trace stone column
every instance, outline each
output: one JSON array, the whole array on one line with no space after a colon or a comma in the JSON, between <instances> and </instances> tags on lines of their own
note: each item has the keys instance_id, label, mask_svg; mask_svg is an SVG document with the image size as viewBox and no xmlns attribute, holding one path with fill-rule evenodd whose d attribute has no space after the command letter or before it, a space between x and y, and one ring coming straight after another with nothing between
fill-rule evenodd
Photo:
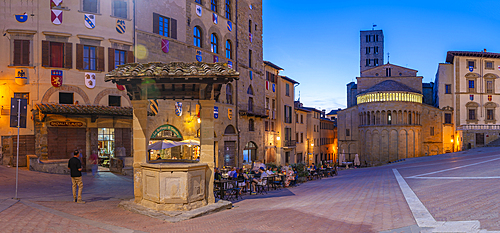
<instances>
[{"instance_id":1,"label":"stone column","mask_svg":"<svg viewBox=\"0 0 500 233\"><path fill-rule=\"evenodd\" d=\"M133 154L134 184L134 194L136 203L140 203L143 197L143 192L142 187L143 187L141 163L144 163L148 160L146 159L147 153L147 145L149 141L149 135L145 134L147 133L148 126L147 122L148 100L132 100L133 112Z\"/></svg>"},{"instance_id":2,"label":"stone column","mask_svg":"<svg viewBox=\"0 0 500 233\"><path fill-rule=\"evenodd\" d=\"M206 189L207 203L210 204L215 203L215 198L213 194L214 184L214 108L215 100L199 100L200 106L201 132L200 143L201 147L200 158L200 162L208 164L208 168L206 171L206 176L205 185Z\"/></svg>"}]
</instances>

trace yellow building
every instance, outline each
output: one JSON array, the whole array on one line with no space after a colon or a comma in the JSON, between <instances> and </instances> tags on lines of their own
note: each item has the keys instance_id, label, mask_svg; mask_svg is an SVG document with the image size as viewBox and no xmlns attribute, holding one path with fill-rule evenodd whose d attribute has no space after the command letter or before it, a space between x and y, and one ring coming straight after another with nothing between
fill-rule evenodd
<instances>
[{"instance_id":1,"label":"yellow building","mask_svg":"<svg viewBox=\"0 0 500 233\"><path fill-rule=\"evenodd\" d=\"M112 1L47 1L37 0L35 1L15 1L8 3L0 3L0 7L4 9L0 14L3 18L4 36L0 38L0 49L7 52L0 59L0 86L2 113L0 117L0 133L2 140L3 164L10 163L14 153L16 129L9 127L9 107L11 97L28 98L27 128L21 130L20 161L26 161L25 156L32 153L43 160L64 159L70 158L74 149L81 149L84 157L83 164L92 151L98 151L103 156L131 156L131 105L125 91L113 84L104 82L104 74L121 64L134 62L133 43L134 38L132 0Z\"/></svg>"},{"instance_id":2,"label":"yellow building","mask_svg":"<svg viewBox=\"0 0 500 233\"><path fill-rule=\"evenodd\" d=\"M500 85L496 80L500 75L499 65L500 63L500 53L492 53L485 50L481 52L469 51L451 51L447 52L446 63L440 63L437 72L435 82L437 88L434 90L436 98L436 106L445 111L445 130L452 136L447 136L443 138L447 145L449 151L458 151L483 146L499 138L500 132L500 125L498 119L500 115L500 109L498 104L500 101L499 91Z\"/></svg>"},{"instance_id":3,"label":"yellow building","mask_svg":"<svg viewBox=\"0 0 500 233\"><path fill-rule=\"evenodd\" d=\"M265 162L280 165L296 163L297 159L295 149L297 145L297 141L294 120L295 113L294 106L294 87L298 82L285 76L279 75L279 71L284 69L268 61L264 61L264 65L266 73L266 89L265 94L266 111L269 112L269 118L264 122L266 134L265 138L266 152Z\"/></svg>"}]
</instances>

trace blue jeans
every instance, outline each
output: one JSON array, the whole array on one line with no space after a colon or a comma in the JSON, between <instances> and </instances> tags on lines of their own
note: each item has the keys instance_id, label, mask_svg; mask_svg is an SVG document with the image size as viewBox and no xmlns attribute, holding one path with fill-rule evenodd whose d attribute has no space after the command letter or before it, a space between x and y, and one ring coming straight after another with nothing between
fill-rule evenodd
<instances>
[{"instance_id":1,"label":"blue jeans","mask_svg":"<svg viewBox=\"0 0 500 233\"><path fill-rule=\"evenodd\" d=\"M98 170L97 172L98 168L98 165L96 164L92 164L92 176L95 176L97 174L98 176Z\"/></svg>"}]
</instances>

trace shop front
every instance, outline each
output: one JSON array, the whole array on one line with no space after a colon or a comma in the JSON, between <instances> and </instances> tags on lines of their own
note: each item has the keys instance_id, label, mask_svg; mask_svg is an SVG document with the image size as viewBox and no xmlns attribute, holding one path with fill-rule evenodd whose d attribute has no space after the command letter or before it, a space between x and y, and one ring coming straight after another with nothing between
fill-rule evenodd
<instances>
[{"instance_id":1,"label":"shop front","mask_svg":"<svg viewBox=\"0 0 500 233\"><path fill-rule=\"evenodd\" d=\"M37 104L34 115L36 136L35 144L36 152L35 150L36 158L35 163L30 163L33 170L38 170L53 173L65 173L62 164L66 163L72 157L75 150L79 150L84 170L86 171L90 170L89 161L91 153L97 153L99 157L99 165L109 167L110 161L115 158L123 159L132 155L132 148L131 144L132 138L132 107L114 107L87 105L53 104ZM123 167L124 162L120 163Z\"/></svg>"}]
</instances>

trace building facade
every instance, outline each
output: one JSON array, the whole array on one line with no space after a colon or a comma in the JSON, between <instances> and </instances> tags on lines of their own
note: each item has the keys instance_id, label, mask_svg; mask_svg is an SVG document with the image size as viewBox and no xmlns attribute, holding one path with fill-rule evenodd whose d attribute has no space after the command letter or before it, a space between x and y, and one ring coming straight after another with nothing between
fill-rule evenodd
<instances>
[{"instance_id":1,"label":"building facade","mask_svg":"<svg viewBox=\"0 0 500 233\"><path fill-rule=\"evenodd\" d=\"M386 64L362 72L361 77L357 77L357 105L338 112L338 127L339 153L345 155L346 161L353 161L357 153L362 164L368 166L378 165L402 159L416 157L439 154L452 151L452 147L443 140L450 136L449 132L444 131L445 124L444 120L445 111L423 103L423 92L422 77L416 75L418 71L391 64Z\"/></svg>"},{"instance_id":2,"label":"building facade","mask_svg":"<svg viewBox=\"0 0 500 233\"><path fill-rule=\"evenodd\" d=\"M500 62L500 54L488 52L486 50L482 52L462 51L448 51L446 59L446 63L440 63L436 75L434 92L435 100L435 106L446 112L445 118L446 128L453 136L443 139L453 147L453 151L463 150L483 146L499 138L500 130L500 125L497 119L500 113L499 107L500 98L497 93L500 87L496 80L500 74L499 66Z\"/></svg>"},{"instance_id":3,"label":"building facade","mask_svg":"<svg viewBox=\"0 0 500 233\"><path fill-rule=\"evenodd\" d=\"M27 128L21 130L21 142L36 146L23 148L25 154L34 154L45 159L67 158L66 154L78 147L87 157L95 150L113 156L118 147L121 155L131 155L132 148L131 144L132 130L130 101L122 87L103 81L104 75L119 65L128 63L169 62L177 61L218 63L239 72L241 78L228 84L213 86L216 105L214 109L215 129L216 166L238 166L257 160L264 160L265 155L264 138L264 121L268 116L265 109L265 96L257 93L264 93L265 85L262 55L262 0L222 1L188 0L167 2L138 0L89 1L69 0L61 3L57 1L38 1L1 5L5 9L10 8L9 12L26 11L32 14L4 15L10 28L5 29L6 36L0 39L3 51L11 51L9 56L2 57L2 93L9 93L2 100L1 132L4 158L8 161L12 156L14 130L8 127L10 97L29 98L29 112ZM152 97L150 105L151 115L156 111L167 111L178 102L184 105L184 110L196 115L196 104L186 101L163 100ZM65 151L51 151L53 138L66 138L65 135L77 135L75 139L68 139ZM186 86L165 86L163 91L185 90ZM95 83L89 87L86 83L86 75ZM97 138L109 138L105 143ZM62 80L61 84L52 82L57 79ZM17 73L25 75L14 79ZM108 145L104 152L101 145ZM177 129L186 127L177 125ZM170 124L163 122L161 126Z\"/></svg>"},{"instance_id":4,"label":"building facade","mask_svg":"<svg viewBox=\"0 0 500 233\"><path fill-rule=\"evenodd\" d=\"M296 155L297 140L296 133L294 102L294 87L299 83L288 77L279 74L282 68L268 61L264 61L264 65L266 76L265 89L265 105L269 118L265 120L265 137L266 153L265 162L281 165L287 164L296 163L298 159Z\"/></svg>"},{"instance_id":5,"label":"building facade","mask_svg":"<svg viewBox=\"0 0 500 233\"><path fill-rule=\"evenodd\" d=\"M104 81L104 74L118 65L134 62L133 43L133 9L131 0L109 1L39 1L18 1L7 4L0 2L0 7L5 10L0 13L4 19L4 36L0 38L1 51L8 51L0 60L1 99L2 113L0 120L0 134L2 138L3 164L11 163L15 153L16 131L9 126L9 110L11 97L28 99L27 127L20 130L20 166L26 161L25 155L35 155L42 160L69 159L76 148L82 151L84 165L91 152L95 151L104 157L122 156L132 156L131 141L132 110L129 98L121 87Z\"/></svg>"}]
</instances>

